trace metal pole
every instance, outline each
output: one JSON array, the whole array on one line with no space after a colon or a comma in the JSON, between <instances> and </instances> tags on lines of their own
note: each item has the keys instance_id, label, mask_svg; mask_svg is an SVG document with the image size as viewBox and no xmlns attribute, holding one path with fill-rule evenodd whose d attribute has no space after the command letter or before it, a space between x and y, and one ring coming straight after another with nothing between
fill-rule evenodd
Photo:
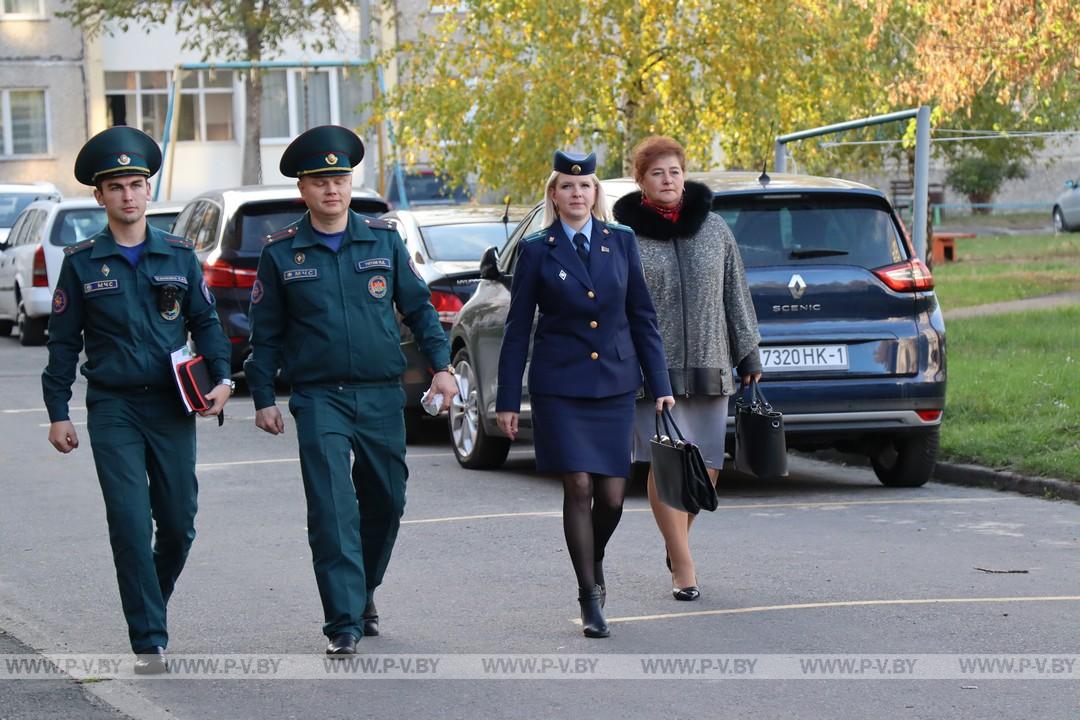
<instances>
[{"instance_id":1,"label":"metal pole","mask_svg":"<svg viewBox=\"0 0 1080 720\"><path fill-rule=\"evenodd\" d=\"M918 107L916 122L916 136L915 159L913 236L916 256L925 261L928 256L927 218L928 196L928 183L930 148L930 108L926 105Z\"/></svg>"},{"instance_id":2,"label":"metal pole","mask_svg":"<svg viewBox=\"0 0 1080 720\"><path fill-rule=\"evenodd\" d=\"M777 139L775 144L774 161L774 166L775 172L780 173L786 172L786 152L785 143L778 139Z\"/></svg>"},{"instance_id":3,"label":"metal pole","mask_svg":"<svg viewBox=\"0 0 1080 720\"><path fill-rule=\"evenodd\" d=\"M165 177L166 184L165 199L170 201L172 197L172 181L175 162L175 148L177 141L179 114L179 101L181 92L182 78L181 66L177 65L174 69L172 91L169 102L169 108L167 115L169 122L166 137L167 152L166 157L167 173ZM172 142L167 142L171 136Z\"/></svg>"}]
</instances>

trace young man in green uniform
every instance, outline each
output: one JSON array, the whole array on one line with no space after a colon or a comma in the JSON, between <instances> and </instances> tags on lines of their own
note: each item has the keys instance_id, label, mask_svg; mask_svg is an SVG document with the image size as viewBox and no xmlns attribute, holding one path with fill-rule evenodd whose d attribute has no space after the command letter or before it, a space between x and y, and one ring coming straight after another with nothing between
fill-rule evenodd
<instances>
[{"instance_id":1,"label":"young man in green uniform","mask_svg":"<svg viewBox=\"0 0 1080 720\"><path fill-rule=\"evenodd\" d=\"M352 169L363 158L363 145L352 131L336 125L309 129L292 142L281 157L281 173L295 178L309 212L294 224L270 236L262 252L251 298L252 353L244 366L256 409L256 426L273 435L285 431L282 416L275 403L274 380L279 369L292 387L289 409L296 423L302 475L307 503L307 525L316 579L324 610L328 655L352 654L361 635L378 635L378 617L372 595L382 580L404 511L407 470L405 462L404 393L399 380L406 366L394 307L400 312L435 371L430 392L442 394L444 410L458 390L449 363L449 345L430 300L429 289L412 266L405 245L391 224L350 211ZM350 450L356 457L350 469Z\"/></svg>"},{"instance_id":2,"label":"young man in green uniform","mask_svg":"<svg viewBox=\"0 0 1080 720\"><path fill-rule=\"evenodd\" d=\"M49 441L60 453L69 453L80 444L68 407L80 352L85 344L87 359L80 370L87 379L88 432L105 505L112 551L137 674L165 673L164 649L167 645L166 606L194 538L197 502L195 418L186 413L174 381L170 354L187 343L189 331L218 384L207 396L213 405L201 415L218 415L230 396L229 347L190 242L149 226L144 215L150 195L149 179L161 166L161 153L154 139L135 129L117 125L89 139L76 158L75 175L82 184L94 186L94 197L106 210L108 225L94 237L67 248L53 297L48 340L49 361L42 377L44 399L50 420Z\"/></svg>"}]
</instances>

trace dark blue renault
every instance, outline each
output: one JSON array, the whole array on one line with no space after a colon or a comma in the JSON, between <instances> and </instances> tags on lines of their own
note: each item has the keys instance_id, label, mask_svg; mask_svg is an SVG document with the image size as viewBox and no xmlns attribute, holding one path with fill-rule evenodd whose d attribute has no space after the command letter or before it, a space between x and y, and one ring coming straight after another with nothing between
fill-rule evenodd
<instances>
[{"instance_id":1,"label":"dark blue renault","mask_svg":"<svg viewBox=\"0 0 1080 720\"><path fill-rule=\"evenodd\" d=\"M806 176L728 172L687 175L714 191L713 210L725 219L735 235L746 269L762 336L763 390L773 405L784 413L788 444L790 449L813 450L829 448L868 455L879 480L887 486L920 486L929 480L936 458L945 399L945 328L929 270L916 256L899 218L881 191L845 180ZM520 223L502 249L489 248L481 264L482 281L462 310L451 334L452 354L464 393L449 413L456 459L465 467L488 468L501 466L511 444L497 429L494 410L498 357L520 238L541 228L542 208L538 206ZM610 204L637 187L630 179L602 182ZM530 431L527 386L520 421L524 438Z\"/></svg>"}]
</instances>

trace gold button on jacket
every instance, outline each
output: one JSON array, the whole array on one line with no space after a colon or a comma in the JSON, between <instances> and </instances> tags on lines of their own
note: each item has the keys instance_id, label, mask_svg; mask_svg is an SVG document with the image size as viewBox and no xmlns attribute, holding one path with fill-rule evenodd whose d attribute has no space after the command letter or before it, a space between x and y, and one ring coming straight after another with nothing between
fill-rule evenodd
<instances>
[{"instance_id":1,"label":"gold button on jacket","mask_svg":"<svg viewBox=\"0 0 1080 720\"><path fill-rule=\"evenodd\" d=\"M589 327L593 329L599 328L598 327L598 322L594 320L589 323Z\"/></svg>"},{"instance_id":2,"label":"gold button on jacket","mask_svg":"<svg viewBox=\"0 0 1080 720\"><path fill-rule=\"evenodd\" d=\"M599 356L597 352L592 352L590 356L592 360L598 360Z\"/></svg>"}]
</instances>

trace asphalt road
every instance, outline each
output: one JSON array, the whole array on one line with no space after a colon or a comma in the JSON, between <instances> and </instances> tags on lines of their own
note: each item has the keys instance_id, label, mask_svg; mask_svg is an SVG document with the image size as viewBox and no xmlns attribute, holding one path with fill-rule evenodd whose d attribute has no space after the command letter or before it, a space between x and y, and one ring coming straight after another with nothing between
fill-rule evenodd
<instances>
[{"instance_id":1,"label":"asphalt road","mask_svg":"<svg viewBox=\"0 0 1080 720\"><path fill-rule=\"evenodd\" d=\"M1080 580L1080 505L935 484L912 490L883 489L867 470L795 459L791 479L771 484L733 474L722 477L720 510L697 521L692 537L703 596L697 603L677 603L671 597L661 544L643 492L632 493L607 557L609 640L587 640L576 623L575 583L560 531L561 485L534 473L530 447L515 448L507 467L497 472L463 471L435 428L428 439L409 447L410 478L405 523L384 585L377 594L384 634L361 641L362 654L434 657L445 663L484 654L621 659L660 655L748 658L767 670L754 676L558 677L506 673L494 679L441 679L434 675L395 679L114 679L85 684L73 698L69 686L26 703L32 680L0 680L0 718L83 717L83 703L100 711L102 700L135 718L320 718L398 717L693 718L1078 718L1080 711L1080 661L1068 675L961 677L955 671L931 680L875 671L791 680L770 673L778 658L820 656L896 659L976 654L1077 657ZM306 543L305 510L291 417L284 437L272 438L253 427L251 399L238 393L225 428L199 423L200 533L170 605L171 653L317 657L322 651L321 614ZM0 627L39 653L122 655L129 653L89 443L81 424L83 447L64 457L49 447L39 380L45 349L20 348L15 337L0 340ZM84 384L78 383L72 405L81 409Z\"/></svg>"}]
</instances>

